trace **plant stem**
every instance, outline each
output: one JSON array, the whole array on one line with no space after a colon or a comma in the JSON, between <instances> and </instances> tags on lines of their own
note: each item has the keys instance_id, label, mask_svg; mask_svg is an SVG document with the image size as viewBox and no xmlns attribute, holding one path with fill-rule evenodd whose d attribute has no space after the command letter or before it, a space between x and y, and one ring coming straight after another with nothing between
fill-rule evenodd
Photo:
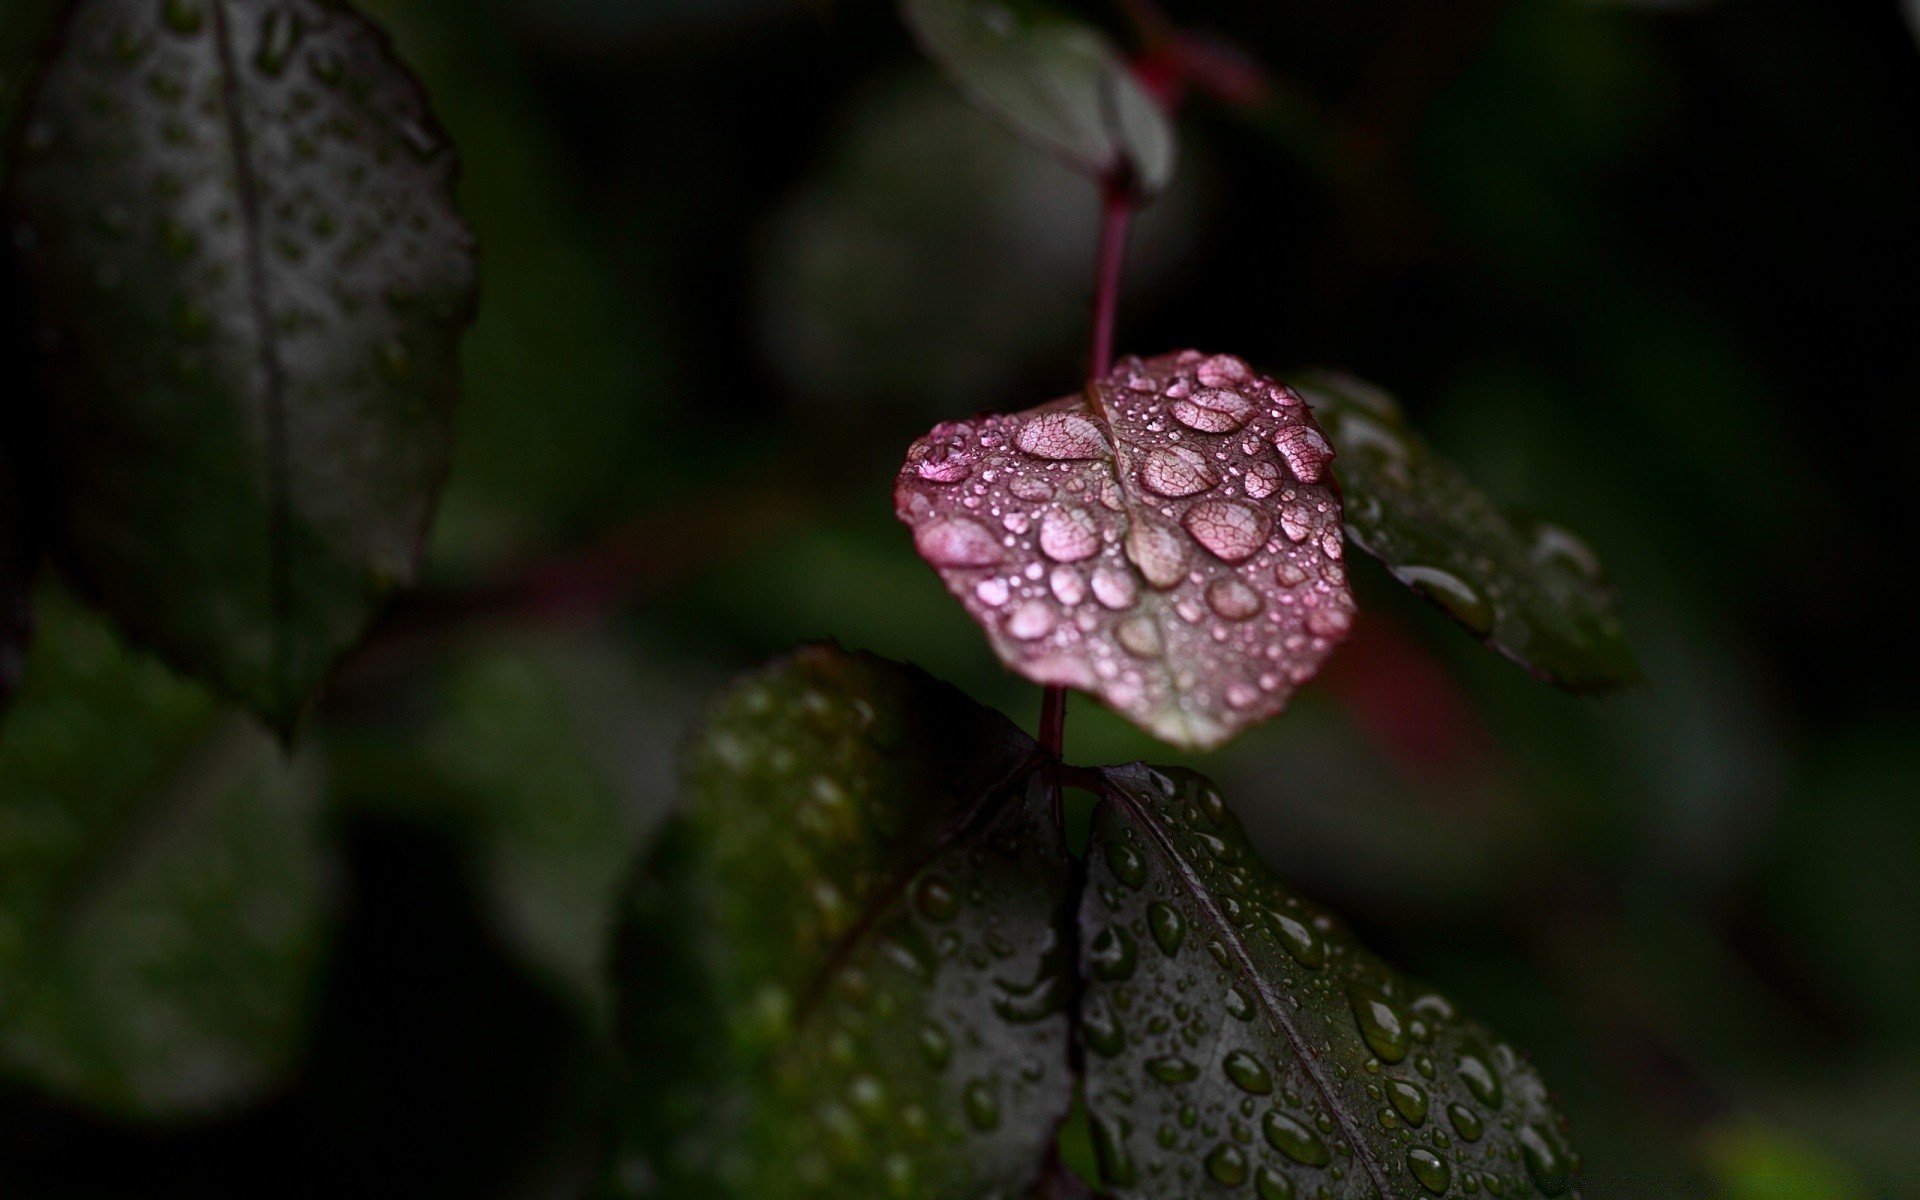
<instances>
[{"instance_id":1,"label":"plant stem","mask_svg":"<svg viewBox=\"0 0 1920 1200\"><path fill-rule=\"evenodd\" d=\"M1133 191L1122 176L1108 179L1103 186L1101 223L1092 309L1092 327L1088 377L1090 381L1106 375L1112 367L1115 322L1129 228L1134 202ZM1057 760L1063 752L1067 697L1065 687L1049 686L1043 690L1039 743ZM1089 401L1099 413L1099 396L1089 389Z\"/></svg>"}]
</instances>

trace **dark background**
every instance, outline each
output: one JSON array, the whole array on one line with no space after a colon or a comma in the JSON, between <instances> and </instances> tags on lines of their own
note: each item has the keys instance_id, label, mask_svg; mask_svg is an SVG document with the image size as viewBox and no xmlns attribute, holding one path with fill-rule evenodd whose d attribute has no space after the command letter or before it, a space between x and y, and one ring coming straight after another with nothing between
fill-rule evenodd
<instances>
[{"instance_id":1,"label":"dark background","mask_svg":"<svg viewBox=\"0 0 1920 1200\"><path fill-rule=\"evenodd\" d=\"M1270 101L1242 112L1196 97L1183 112L1180 180L1139 224L1118 338L1122 351L1230 350L1267 367L1338 365L1393 389L1432 438L1496 493L1580 529L1611 565L1648 684L1607 700L1551 694L1361 568L1361 631L1289 716L1205 760L1283 873L1340 910L1388 956L1443 985L1534 1056L1573 1119L1589 1197L1920 1197L1920 726L1909 681L1920 210L1920 44L1895 1L1350 0L1345 3L1168 3L1179 23L1220 37L1269 70ZM298 1020L252 1081L187 1104L85 1089L0 1054L0 1197L571 1196L595 1167L610 1087L591 968L625 858L671 797L676 740L723 675L815 636L916 662L1030 724L1038 692L1003 673L891 517L890 481L906 443L943 416L1026 407L1074 388L1082 366L1095 193L964 107L915 54L887 5L763 0L383 0L369 4L425 79L467 162L462 199L485 247L484 311L469 341L460 451L423 592L398 608L309 725L307 754L325 758L319 932L291 982ZM1082 699L1068 722L1068 755L1085 762L1172 757ZM1123 34L1117 7L1084 10Z\"/></svg>"}]
</instances>

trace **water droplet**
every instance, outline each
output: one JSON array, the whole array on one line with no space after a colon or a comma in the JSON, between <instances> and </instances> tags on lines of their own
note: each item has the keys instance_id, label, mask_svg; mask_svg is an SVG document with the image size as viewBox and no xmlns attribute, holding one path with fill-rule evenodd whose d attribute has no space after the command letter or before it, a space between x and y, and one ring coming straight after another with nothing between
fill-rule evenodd
<instances>
[{"instance_id":1,"label":"water droplet","mask_svg":"<svg viewBox=\"0 0 1920 1200\"><path fill-rule=\"evenodd\" d=\"M1104 996L1094 996L1084 1004L1081 1016L1081 1028L1086 1044L1104 1057L1111 1058L1121 1053L1126 1045L1125 1032L1118 1018Z\"/></svg>"},{"instance_id":2,"label":"water droplet","mask_svg":"<svg viewBox=\"0 0 1920 1200\"><path fill-rule=\"evenodd\" d=\"M1280 508L1279 519L1282 530L1287 538L1296 543L1303 542L1313 529L1312 512L1304 503L1292 502L1284 505Z\"/></svg>"},{"instance_id":3,"label":"water droplet","mask_svg":"<svg viewBox=\"0 0 1920 1200\"><path fill-rule=\"evenodd\" d=\"M1570 1187L1572 1170L1569 1152L1562 1140L1543 1124L1535 1123L1521 1127L1518 1135L1527 1171L1540 1191L1549 1196L1557 1196L1565 1193Z\"/></svg>"},{"instance_id":4,"label":"water droplet","mask_svg":"<svg viewBox=\"0 0 1920 1200\"><path fill-rule=\"evenodd\" d=\"M1042 519L1038 545L1047 556L1059 562L1076 562L1090 557L1101 549L1100 534L1094 518L1087 510L1080 508L1065 509L1056 507L1047 510Z\"/></svg>"},{"instance_id":5,"label":"water droplet","mask_svg":"<svg viewBox=\"0 0 1920 1200\"><path fill-rule=\"evenodd\" d=\"M1272 1081L1270 1072L1258 1058L1244 1050L1237 1049L1224 1056L1223 1069L1231 1081L1244 1092L1257 1095L1266 1095L1272 1092Z\"/></svg>"},{"instance_id":6,"label":"water droplet","mask_svg":"<svg viewBox=\"0 0 1920 1200\"><path fill-rule=\"evenodd\" d=\"M1089 1113L1089 1127L1097 1164L1102 1178L1109 1183L1118 1186L1129 1186L1137 1181L1137 1170L1127 1145L1132 1129L1130 1122L1116 1114L1095 1109Z\"/></svg>"},{"instance_id":7,"label":"water droplet","mask_svg":"<svg viewBox=\"0 0 1920 1200\"><path fill-rule=\"evenodd\" d=\"M1484 1124L1478 1114L1463 1104L1453 1102L1448 1109L1449 1120L1460 1137L1469 1142L1477 1142L1484 1133Z\"/></svg>"},{"instance_id":8,"label":"water droplet","mask_svg":"<svg viewBox=\"0 0 1920 1200\"><path fill-rule=\"evenodd\" d=\"M1224 1001L1224 1007L1228 1014L1237 1020L1244 1021L1250 1020L1255 1010L1250 1000L1237 988L1229 988Z\"/></svg>"},{"instance_id":9,"label":"water droplet","mask_svg":"<svg viewBox=\"0 0 1920 1200\"><path fill-rule=\"evenodd\" d=\"M959 898L954 889L938 876L929 875L921 881L915 892L916 908L928 919L937 923L942 923L952 920L958 913L960 906Z\"/></svg>"},{"instance_id":10,"label":"water droplet","mask_svg":"<svg viewBox=\"0 0 1920 1200\"><path fill-rule=\"evenodd\" d=\"M967 518L956 517L936 520L915 529L916 548L922 557L937 567L987 566L1000 561L1002 550L996 537L983 526Z\"/></svg>"},{"instance_id":11,"label":"water droplet","mask_svg":"<svg viewBox=\"0 0 1920 1200\"><path fill-rule=\"evenodd\" d=\"M1029 475L1016 475L1008 485L1009 492L1016 498L1030 502L1041 502L1051 499L1055 493L1053 487L1043 479Z\"/></svg>"},{"instance_id":12,"label":"water droplet","mask_svg":"<svg viewBox=\"0 0 1920 1200\"><path fill-rule=\"evenodd\" d=\"M1074 412L1049 412L1033 417L1022 426L1015 437L1015 444L1021 450L1036 457L1056 461L1089 460L1110 457L1111 451L1099 427L1086 417Z\"/></svg>"},{"instance_id":13,"label":"water droplet","mask_svg":"<svg viewBox=\"0 0 1920 1200\"><path fill-rule=\"evenodd\" d=\"M271 11L262 23L260 39L255 61L259 69L270 75L280 75L306 32L303 17L286 6Z\"/></svg>"},{"instance_id":14,"label":"water droplet","mask_svg":"<svg viewBox=\"0 0 1920 1200\"><path fill-rule=\"evenodd\" d=\"M1270 1145L1296 1162L1309 1166L1324 1167L1331 1161L1331 1154L1318 1132L1289 1115L1275 1110L1270 1110L1263 1116L1262 1133Z\"/></svg>"},{"instance_id":15,"label":"water droplet","mask_svg":"<svg viewBox=\"0 0 1920 1200\"><path fill-rule=\"evenodd\" d=\"M963 1095L963 1106L968 1122L977 1130L988 1131L998 1127L1001 1117L1000 1108L996 1090L990 1081L983 1079L974 1079L966 1085Z\"/></svg>"},{"instance_id":16,"label":"water droplet","mask_svg":"<svg viewBox=\"0 0 1920 1200\"><path fill-rule=\"evenodd\" d=\"M409 116L398 119L395 128L407 150L416 158L424 161L434 156L442 148L442 138L424 119Z\"/></svg>"},{"instance_id":17,"label":"water droplet","mask_svg":"<svg viewBox=\"0 0 1920 1200\"><path fill-rule=\"evenodd\" d=\"M1264 499L1278 489L1280 482L1279 469L1271 462L1263 459L1254 462L1247 467L1243 480L1243 486L1248 496L1254 499Z\"/></svg>"},{"instance_id":18,"label":"water droplet","mask_svg":"<svg viewBox=\"0 0 1920 1200\"><path fill-rule=\"evenodd\" d=\"M1271 1166L1262 1166L1256 1174L1256 1192L1261 1200L1295 1200L1295 1192L1292 1181Z\"/></svg>"},{"instance_id":19,"label":"water droplet","mask_svg":"<svg viewBox=\"0 0 1920 1200\"><path fill-rule=\"evenodd\" d=\"M1217 826L1224 825L1228 814L1224 798L1216 787L1200 782L1195 791L1193 797L1196 805L1209 822ZM1222 862L1227 860L1222 856Z\"/></svg>"},{"instance_id":20,"label":"water droplet","mask_svg":"<svg viewBox=\"0 0 1920 1200\"><path fill-rule=\"evenodd\" d=\"M1147 875L1146 863L1138 851L1124 841L1115 839L1104 842L1105 860L1114 876L1131 889L1137 890L1144 885Z\"/></svg>"},{"instance_id":21,"label":"water droplet","mask_svg":"<svg viewBox=\"0 0 1920 1200\"><path fill-rule=\"evenodd\" d=\"M984 580L976 586L975 595L983 603L991 607L998 607L1006 603L1010 596L1009 584L1003 579L997 577Z\"/></svg>"},{"instance_id":22,"label":"water droplet","mask_svg":"<svg viewBox=\"0 0 1920 1200\"><path fill-rule=\"evenodd\" d=\"M1326 948L1321 938L1308 924L1290 915L1273 910L1267 910L1265 914L1267 923L1293 958L1303 966L1314 969L1324 966L1327 960Z\"/></svg>"},{"instance_id":23,"label":"water droplet","mask_svg":"<svg viewBox=\"0 0 1920 1200\"><path fill-rule=\"evenodd\" d=\"M1361 1033L1374 1053L1385 1063L1398 1063L1411 1051L1411 1041L1403 1014L1381 992L1361 984L1351 984L1348 989L1349 1003Z\"/></svg>"},{"instance_id":24,"label":"water droplet","mask_svg":"<svg viewBox=\"0 0 1920 1200\"><path fill-rule=\"evenodd\" d=\"M1502 1106L1504 1095L1502 1082L1483 1057L1473 1051L1466 1051L1460 1055L1457 1065L1458 1073L1474 1096L1491 1109L1497 1110Z\"/></svg>"},{"instance_id":25,"label":"water droplet","mask_svg":"<svg viewBox=\"0 0 1920 1200\"><path fill-rule=\"evenodd\" d=\"M163 18L168 27L177 33L184 35L193 35L201 29L204 22L204 14L199 0L164 0L163 9Z\"/></svg>"},{"instance_id":26,"label":"water droplet","mask_svg":"<svg viewBox=\"0 0 1920 1200\"><path fill-rule=\"evenodd\" d=\"M948 1065L952 1056L952 1042L945 1030L937 1024L928 1023L919 1030L918 1041L921 1052L928 1064L936 1069L942 1069Z\"/></svg>"},{"instance_id":27,"label":"water droplet","mask_svg":"<svg viewBox=\"0 0 1920 1200\"><path fill-rule=\"evenodd\" d=\"M1184 939L1186 928L1185 920L1176 909L1160 901L1155 901L1149 905L1147 916L1148 927L1153 938L1163 953L1170 957L1176 955Z\"/></svg>"},{"instance_id":28,"label":"water droplet","mask_svg":"<svg viewBox=\"0 0 1920 1200\"><path fill-rule=\"evenodd\" d=\"M1149 1059L1144 1066L1149 1076L1162 1083L1171 1085L1189 1082L1198 1077L1200 1069L1196 1063L1177 1055L1167 1055Z\"/></svg>"},{"instance_id":29,"label":"water droplet","mask_svg":"<svg viewBox=\"0 0 1920 1200\"><path fill-rule=\"evenodd\" d=\"M1091 582L1091 588L1096 599L1106 608L1118 611L1130 607L1136 602L1138 594L1137 585L1130 573L1104 566L1095 570Z\"/></svg>"},{"instance_id":30,"label":"water droplet","mask_svg":"<svg viewBox=\"0 0 1920 1200\"><path fill-rule=\"evenodd\" d=\"M1156 520L1142 517L1135 520L1127 535L1125 549L1127 555L1151 586L1163 590L1174 587L1185 577L1190 542L1179 531Z\"/></svg>"},{"instance_id":31,"label":"water droplet","mask_svg":"<svg viewBox=\"0 0 1920 1200\"><path fill-rule=\"evenodd\" d=\"M970 427L957 423L948 423L937 427L909 449L908 458L918 476L929 481L941 483L955 483L965 480L971 473L979 454L977 446L972 440Z\"/></svg>"},{"instance_id":32,"label":"water droplet","mask_svg":"<svg viewBox=\"0 0 1920 1200\"><path fill-rule=\"evenodd\" d=\"M1145 489L1163 497L1181 498L1209 490L1220 482L1220 474L1204 456L1182 445L1155 449L1148 454L1141 468L1141 482Z\"/></svg>"},{"instance_id":33,"label":"water droplet","mask_svg":"<svg viewBox=\"0 0 1920 1200\"><path fill-rule=\"evenodd\" d=\"M1417 1146L1407 1150L1406 1159L1408 1169L1428 1192L1435 1195L1445 1194L1450 1182L1450 1168L1440 1157L1430 1150Z\"/></svg>"},{"instance_id":34,"label":"water droplet","mask_svg":"<svg viewBox=\"0 0 1920 1200\"><path fill-rule=\"evenodd\" d=\"M1043 965L1043 973L1034 983L1025 985L1014 985L998 981L1003 994L994 998L993 1006L997 1015L1011 1024L1030 1024L1064 1011L1067 1005L1065 981L1060 974Z\"/></svg>"},{"instance_id":35,"label":"water droplet","mask_svg":"<svg viewBox=\"0 0 1920 1200\"><path fill-rule=\"evenodd\" d=\"M1070 607L1077 606L1087 597L1087 587L1080 574L1072 568L1063 565L1054 567L1049 577L1049 588L1056 599L1063 605Z\"/></svg>"},{"instance_id":36,"label":"water droplet","mask_svg":"<svg viewBox=\"0 0 1920 1200\"><path fill-rule=\"evenodd\" d=\"M1123 648L1136 657L1146 659L1157 657L1161 653L1162 641L1157 624L1151 619L1143 615L1134 615L1122 621L1116 629L1115 636Z\"/></svg>"},{"instance_id":37,"label":"water droplet","mask_svg":"<svg viewBox=\"0 0 1920 1200\"><path fill-rule=\"evenodd\" d=\"M1218 1145L1210 1152L1205 1161L1205 1167L1210 1177L1222 1185L1236 1187L1246 1180L1248 1169L1246 1158L1241 1150L1231 1144L1223 1143Z\"/></svg>"},{"instance_id":38,"label":"water droplet","mask_svg":"<svg viewBox=\"0 0 1920 1200\"><path fill-rule=\"evenodd\" d=\"M1324 473L1326 465L1334 456L1333 448L1319 431L1310 425L1302 423L1286 426L1274 435L1274 445L1285 461L1290 472L1303 483L1317 483Z\"/></svg>"},{"instance_id":39,"label":"water droplet","mask_svg":"<svg viewBox=\"0 0 1920 1200\"><path fill-rule=\"evenodd\" d=\"M1597 555L1581 538L1565 528L1551 522L1535 521L1531 530L1531 555L1535 562L1568 572L1589 583L1602 583L1605 577L1604 569Z\"/></svg>"},{"instance_id":40,"label":"water droplet","mask_svg":"<svg viewBox=\"0 0 1920 1200\"><path fill-rule=\"evenodd\" d=\"M1394 569L1394 574L1400 581L1431 600L1477 636L1486 636L1493 627L1496 614L1490 601L1464 579L1454 573L1438 568L1419 566L1403 566Z\"/></svg>"},{"instance_id":41,"label":"water droplet","mask_svg":"<svg viewBox=\"0 0 1920 1200\"><path fill-rule=\"evenodd\" d=\"M1091 941L1088 947L1088 957L1093 974L1105 982L1121 982L1131 977L1135 969L1137 959L1135 947L1130 936L1119 925L1103 928Z\"/></svg>"},{"instance_id":42,"label":"water droplet","mask_svg":"<svg viewBox=\"0 0 1920 1200\"><path fill-rule=\"evenodd\" d=\"M1215 434L1229 433L1244 427L1256 412L1253 402L1236 392L1213 388L1204 388L1194 392L1188 397L1176 400L1170 410L1177 421L1193 431Z\"/></svg>"},{"instance_id":43,"label":"water droplet","mask_svg":"<svg viewBox=\"0 0 1920 1200\"><path fill-rule=\"evenodd\" d=\"M1185 515L1184 524L1195 540L1216 556L1229 563L1239 563L1252 556L1265 543L1269 528L1267 518L1254 508L1231 501L1209 500L1194 504Z\"/></svg>"},{"instance_id":44,"label":"water droplet","mask_svg":"<svg viewBox=\"0 0 1920 1200\"><path fill-rule=\"evenodd\" d=\"M1417 1127L1423 1125L1428 1115L1429 1101L1427 1092L1416 1084L1402 1080L1388 1080L1385 1085L1387 1094L1396 1111L1411 1125Z\"/></svg>"},{"instance_id":45,"label":"water droplet","mask_svg":"<svg viewBox=\"0 0 1920 1200\"><path fill-rule=\"evenodd\" d=\"M1207 597L1209 605L1220 617L1235 621L1246 620L1258 614L1263 606L1259 594L1239 579L1229 578L1216 581L1208 587Z\"/></svg>"},{"instance_id":46,"label":"water droplet","mask_svg":"<svg viewBox=\"0 0 1920 1200\"><path fill-rule=\"evenodd\" d=\"M1204 386L1216 388L1230 388L1246 383L1253 378L1251 369L1244 360L1230 354L1221 354L1204 359L1196 369L1196 377Z\"/></svg>"},{"instance_id":47,"label":"water droplet","mask_svg":"<svg viewBox=\"0 0 1920 1200\"><path fill-rule=\"evenodd\" d=\"M1044 637L1056 627L1057 618L1051 606L1040 600L1029 600L1016 607L1005 621L1005 632L1011 637L1021 641L1033 641Z\"/></svg>"},{"instance_id":48,"label":"water droplet","mask_svg":"<svg viewBox=\"0 0 1920 1200\"><path fill-rule=\"evenodd\" d=\"M1353 615L1344 608L1322 606L1309 611L1305 622L1307 630L1317 636L1333 640L1341 639L1352 629Z\"/></svg>"}]
</instances>

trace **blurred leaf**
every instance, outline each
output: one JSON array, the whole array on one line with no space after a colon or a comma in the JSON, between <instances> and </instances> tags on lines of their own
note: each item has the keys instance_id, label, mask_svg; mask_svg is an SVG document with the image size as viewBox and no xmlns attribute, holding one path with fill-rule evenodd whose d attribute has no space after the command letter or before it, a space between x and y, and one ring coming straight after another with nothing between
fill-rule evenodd
<instances>
[{"instance_id":1,"label":"blurred leaf","mask_svg":"<svg viewBox=\"0 0 1920 1200\"><path fill-rule=\"evenodd\" d=\"M110 629L56 594L42 596L45 628L33 647L27 682L0 746L0 1068L67 1099L126 1115L177 1117L228 1108L270 1089L290 1067L301 1037L327 919L326 879L313 818L318 789L312 762L287 763L272 740L253 725L225 715L206 690L121 647Z\"/></svg>"},{"instance_id":2,"label":"blurred leaf","mask_svg":"<svg viewBox=\"0 0 1920 1200\"><path fill-rule=\"evenodd\" d=\"M1510 1195L1565 1195L1578 1165L1542 1081L1515 1051L1438 994L1407 980L1359 945L1334 918L1297 897L1266 871L1215 788L1198 774L1133 766L1105 770L1105 799L1096 812L1082 916L1085 975L1081 1025L1086 1048L1086 1095L1103 1176L1120 1197L1201 1197L1251 1182L1260 1197L1323 1195L1330 1180L1342 1195L1414 1196L1484 1188Z\"/></svg>"},{"instance_id":3,"label":"blurred leaf","mask_svg":"<svg viewBox=\"0 0 1920 1200\"><path fill-rule=\"evenodd\" d=\"M61 51L39 81L27 114L12 217L47 367L60 465L71 483L59 529L65 560L87 592L134 636L290 731L308 697L395 586L413 576L449 451L457 339L474 306L472 241L449 202L455 161L416 84L375 28L339 5L300 0L273 6L127 0L82 0L68 15Z\"/></svg>"},{"instance_id":4,"label":"blurred leaf","mask_svg":"<svg viewBox=\"0 0 1920 1200\"><path fill-rule=\"evenodd\" d=\"M986 633L1002 662L1033 682L1088 690L1147 731L1181 748L1212 748L1279 711L1352 627L1353 604L1341 558L1339 497L1322 479L1331 452L1300 398L1232 356L1185 351L1148 360L1129 359L1089 387L1093 403L1072 396L1024 413L942 424L911 447L895 488L896 512L914 531L916 547Z\"/></svg>"},{"instance_id":5,"label":"blurred leaf","mask_svg":"<svg viewBox=\"0 0 1920 1200\"><path fill-rule=\"evenodd\" d=\"M1703 1137L1703 1151L1718 1181L1717 1195L1728 1200L1863 1200L1872 1193L1853 1172L1792 1132L1752 1120L1726 1122L1707 1130Z\"/></svg>"},{"instance_id":6,"label":"blurred leaf","mask_svg":"<svg viewBox=\"0 0 1920 1200\"><path fill-rule=\"evenodd\" d=\"M1474 636L1539 677L1574 691L1590 691L1631 684L1642 677L1618 618L1615 599L1598 558L1578 537L1557 524L1504 512L1406 424L1395 402L1369 384L1333 373L1313 373L1300 382L1301 391L1318 412L1340 456L1335 471L1346 496L1347 533L1357 546L1381 560L1398 580L1433 603Z\"/></svg>"},{"instance_id":7,"label":"blurred leaf","mask_svg":"<svg viewBox=\"0 0 1920 1200\"><path fill-rule=\"evenodd\" d=\"M722 699L692 752L688 809L670 824L638 884L621 948L622 1029L634 1071L631 1143L618 1171L629 1192L666 1197L1024 1196L1040 1178L1046 1149L1072 1095L1066 1052L1069 962L1054 927L1067 899L1069 870L1051 828L1034 745L1003 719L917 672L859 654L809 647L742 683Z\"/></svg>"},{"instance_id":8,"label":"blurred leaf","mask_svg":"<svg viewBox=\"0 0 1920 1200\"><path fill-rule=\"evenodd\" d=\"M1173 175L1175 135L1166 114L1142 88L1124 58L1100 31L1056 10L1033 3L1006 4L998 0L901 0L901 14L924 52L940 66L969 100L1027 141L1097 180L1125 175L1147 194L1162 191Z\"/></svg>"}]
</instances>

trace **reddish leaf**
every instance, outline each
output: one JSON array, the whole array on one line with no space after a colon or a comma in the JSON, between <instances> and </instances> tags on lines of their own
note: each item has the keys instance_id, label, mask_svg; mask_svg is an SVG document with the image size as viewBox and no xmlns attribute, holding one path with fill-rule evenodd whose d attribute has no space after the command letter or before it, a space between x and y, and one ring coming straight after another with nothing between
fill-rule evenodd
<instances>
[{"instance_id":1,"label":"reddish leaf","mask_svg":"<svg viewBox=\"0 0 1920 1200\"><path fill-rule=\"evenodd\" d=\"M1094 693L1144 729L1177 746L1207 750L1282 709L1294 688L1311 678L1352 624L1353 607L1342 557L1340 501L1327 467L1333 452L1298 395L1232 357L1189 350L1148 360L1127 359L1080 397L1063 398L1029 412L942 424L911 447L896 488L897 514L913 529L917 548L983 628L1003 662L1035 683L1070 686Z\"/></svg>"}]
</instances>

